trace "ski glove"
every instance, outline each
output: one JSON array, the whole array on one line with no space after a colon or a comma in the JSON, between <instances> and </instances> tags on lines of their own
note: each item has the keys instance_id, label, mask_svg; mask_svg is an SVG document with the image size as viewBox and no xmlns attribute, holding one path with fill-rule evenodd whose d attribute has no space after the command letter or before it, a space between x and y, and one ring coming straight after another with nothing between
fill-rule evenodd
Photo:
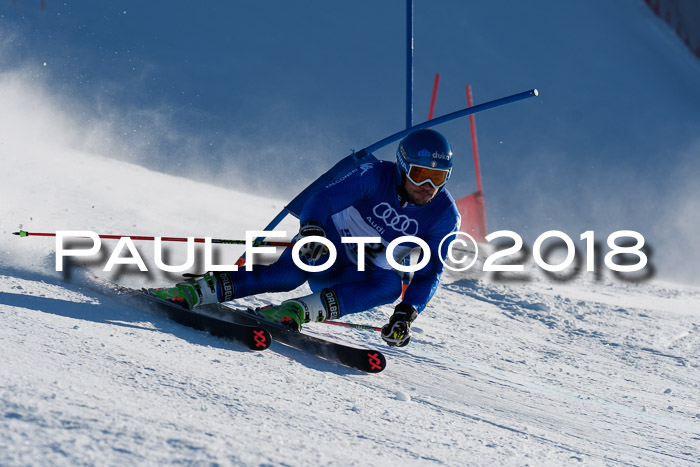
<instances>
[{"instance_id":1,"label":"ski glove","mask_svg":"<svg viewBox=\"0 0 700 467\"><path fill-rule=\"evenodd\" d=\"M403 347L409 343L411 335L410 328L411 324L418 314L416 310L412 305L402 302L397 305L394 312L389 321L389 323L383 326L381 333L383 340L390 346Z\"/></svg>"},{"instance_id":2,"label":"ski glove","mask_svg":"<svg viewBox=\"0 0 700 467\"><path fill-rule=\"evenodd\" d=\"M323 243L317 242L308 242L299 249L300 255L310 261L316 262L328 253L328 248ZM321 225L321 224L315 221L309 220L302 225L295 240L298 241L304 237L315 236L325 237L325 231Z\"/></svg>"}]
</instances>

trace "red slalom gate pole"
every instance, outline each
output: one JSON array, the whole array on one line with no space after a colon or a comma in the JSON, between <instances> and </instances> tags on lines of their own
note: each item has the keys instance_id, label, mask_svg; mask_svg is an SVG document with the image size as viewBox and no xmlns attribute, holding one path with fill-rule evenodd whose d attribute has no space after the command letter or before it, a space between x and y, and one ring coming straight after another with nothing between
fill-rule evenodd
<instances>
[{"instance_id":1,"label":"red slalom gate pole","mask_svg":"<svg viewBox=\"0 0 700 467\"><path fill-rule=\"evenodd\" d=\"M97 235L102 239L118 239L127 237L133 240L154 241L158 237L150 236L118 235ZM284 242L266 241L254 240L251 245L258 246L272 246L289 247L295 244L292 242ZM17 235L21 237L37 236L48 237L55 237L57 233L47 233L29 232L21 230L17 232L13 232L13 235ZM245 245L247 241L236 239L211 239L212 244L226 244ZM188 242L188 237L160 237L161 241L176 242ZM205 243L205 238L193 238L194 243ZM88 237L72 237L75 238L90 238Z\"/></svg>"},{"instance_id":2,"label":"red slalom gate pole","mask_svg":"<svg viewBox=\"0 0 700 467\"><path fill-rule=\"evenodd\" d=\"M436 99L437 94L439 85L440 75L439 73L436 73L432 92L431 102L429 110L428 120L432 120L433 118Z\"/></svg>"},{"instance_id":3,"label":"red slalom gate pole","mask_svg":"<svg viewBox=\"0 0 700 467\"><path fill-rule=\"evenodd\" d=\"M475 117L472 113L469 117L472 145L475 169L477 186L477 191L482 194L482 184L479 159L478 148L475 124ZM471 86L467 84L466 88L468 108L473 106L473 101L472 97Z\"/></svg>"}]
</instances>

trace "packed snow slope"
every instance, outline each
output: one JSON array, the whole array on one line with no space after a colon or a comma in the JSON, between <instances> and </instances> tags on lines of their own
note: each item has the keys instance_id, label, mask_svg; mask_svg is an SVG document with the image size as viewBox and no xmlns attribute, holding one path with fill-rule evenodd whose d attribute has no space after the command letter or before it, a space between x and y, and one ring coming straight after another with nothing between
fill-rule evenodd
<instances>
[{"instance_id":1,"label":"packed snow slope","mask_svg":"<svg viewBox=\"0 0 700 467\"><path fill-rule=\"evenodd\" d=\"M103 254L68 268L70 274L54 272L54 240L11 236L19 227L32 231L81 230L121 234L232 237L263 226L284 204L155 172L133 165L26 138L22 146L1 146L0 204L0 353L0 465L133 465L137 464L352 465L692 465L700 458L700 289L655 282L632 284L616 281L606 272L598 282L585 275L564 284L551 281L533 269L529 282L499 283L482 274L447 273L434 299L414 325L415 336L409 346L399 350L385 347L376 333L313 324L306 331L357 345L383 349L389 367L379 375L364 374L278 344L261 354L125 305L90 288L90 273L133 286L170 284L175 278L157 272L141 273L131 266L116 267L113 274L101 272L116 243L104 241ZM382 325L393 309L386 305L345 319ZM304 290L236 301L237 305L258 305L278 302ZM149 267L154 263L151 243L138 247ZM221 263L233 262L240 250L220 249ZM183 259L184 247L171 247L172 265Z\"/></svg>"}]
</instances>

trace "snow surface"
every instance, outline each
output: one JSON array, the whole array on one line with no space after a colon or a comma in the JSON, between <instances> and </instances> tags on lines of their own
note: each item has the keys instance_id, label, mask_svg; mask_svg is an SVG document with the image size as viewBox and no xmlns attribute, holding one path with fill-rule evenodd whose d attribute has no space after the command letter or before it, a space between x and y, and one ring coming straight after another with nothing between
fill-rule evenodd
<instances>
[{"instance_id":1,"label":"snow surface","mask_svg":"<svg viewBox=\"0 0 700 467\"><path fill-rule=\"evenodd\" d=\"M179 277L153 270L153 244L137 245L151 272L123 266L113 274L100 272L117 242L105 240L102 255L56 274L53 239L13 237L12 231L90 230L110 234L237 237L266 225L288 200L254 197L245 183L236 191L163 174L177 172L179 166L156 154L148 169L102 156L152 151L151 139L171 138L185 152L196 145L184 144L196 135L127 131L134 115L98 102L73 100L60 92L62 83L50 87L32 67L29 72L2 69L0 84L0 465L147 465L168 464L281 465L697 465L700 454L700 288L659 281L626 283L604 271L599 281L586 273L569 282L555 282L530 266L528 282L497 282L482 274L446 273L434 300L414 325L415 337L406 349L387 349L375 333L310 324L306 332L383 350L389 367L379 375L364 374L278 344L262 354L125 305L90 288L90 273L133 287L171 284ZM553 73L547 90L535 105L479 118L508 133L529 112L551 115L562 124L542 134L542 141L557 140L556 151L576 160L592 145L630 158L635 146L687 145L687 154L655 191L668 189L669 203L651 204L650 186L634 178L632 200L592 185L593 199L566 164L549 178L572 172L561 184L570 184L576 195L557 198L569 217L580 216L622 226L629 211L651 220L677 248L656 253L681 271L697 271L697 145L687 143L696 123L697 69L673 34L650 20L628 22L629 30L595 36L595 48L581 42L565 61L554 46L536 69ZM541 78L511 56L519 52L510 35L486 35L474 25L455 29L475 35L469 42L488 51L479 57L477 89L488 89L485 80L520 89L521 78ZM517 148L491 152L491 170L484 166L491 197L490 211L502 225L523 210L512 194L536 191L542 172L521 178L518 191L496 190L511 158L542 148L525 137ZM627 87L657 90L648 113L637 111L642 122L660 120L663 130L647 138L649 125L610 126L610 121L629 121L631 112L648 105L638 94L617 92ZM595 129L591 119L580 119L592 94L569 92L573 79L593 82L598 101L608 102ZM513 13L506 28L551 43L553 31ZM636 73L634 81L618 69L578 69L579 53L598 55ZM617 16L598 13L599 3L583 2L577 7L588 12L575 26L593 30L592 16L617 23ZM392 311L386 306L346 318L357 323L382 324ZM303 290L241 299L236 304L255 306L276 302L308 291ZM232 263L243 250L238 247L217 247L219 263ZM522 7L566 30L571 24L526 5ZM167 246L172 265L184 259L183 245ZM275 192L298 192L300 183L289 180ZM646 10L620 1L611 11ZM498 62L513 64L519 79L497 67ZM602 205L577 204L582 192ZM246 180L224 169L217 179ZM147 151L132 142L134 132L143 137ZM290 234L298 228L291 218L282 225ZM463 80L461 72L453 69L444 79ZM93 121L92 105L108 118ZM356 112L345 112L343 122L356 119ZM534 221L530 227L541 233L545 224ZM668 76L687 66L674 83ZM492 134L484 143L493 146L499 142ZM371 126L393 125L381 118ZM209 163L193 153L194 164ZM646 174L660 175L651 163ZM629 68L622 56L640 65ZM65 54L81 56L68 46ZM0 58L7 52L5 35ZM99 70L99 62L84 65Z\"/></svg>"},{"instance_id":2,"label":"snow surface","mask_svg":"<svg viewBox=\"0 0 700 467\"><path fill-rule=\"evenodd\" d=\"M34 231L88 229L99 233L232 236L236 229L260 229L284 204L161 174L137 166L55 146L47 149L27 138L25 144L0 153L12 169L0 173L0 198L14 202L2 204L3 231L0 237L0 465L162 464L383 465L571 465L588 464L675 465L694 464L700 455L700 289L657 282L633 284L583 276L572 282L556 283L531 270L531 282L499 283L462 273L447 273L432 303L415 324L415 337L407 349L387 349L375 333L309 324L309 332L383 350L389 361L385 372L370 376L277 344L262 354L121 304L86 287L82 269L136 287L145 283L170 284L174 278L161 273L139 273L135 267L115 268L116 274L101 273L107 256L86 260L66 274L54 273L54 239L10 236L17 218L26 220L21 227ZM392 311L388 305L347 319L380 325ZM261 305L296 295L299 291L240 300L238 304ZM153 265L152 245L142 244L138 248L148 265ZM240 251L221 249L221 262L232 262ZM171 248L173 264L183 259L184 248ZM104 251L110 254L116 242L104 241Z\"/></svg>"}]
</instances>

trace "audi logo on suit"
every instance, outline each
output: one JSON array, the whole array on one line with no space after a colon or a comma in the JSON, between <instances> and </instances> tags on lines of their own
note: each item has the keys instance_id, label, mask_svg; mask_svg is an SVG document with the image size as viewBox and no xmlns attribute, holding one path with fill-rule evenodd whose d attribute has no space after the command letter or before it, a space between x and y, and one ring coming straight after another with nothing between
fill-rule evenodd
<instances>
[{"instance_id":1,"label":"audi logo on suit","mask_svg":"<svg viewBox=\"0 0 700 467\"><path fill-rule=\"evenodd\" d=\"M386 226L391 228L396 231L401 233L406 236L414 236L418 233L419 225L417 221L397 212L391 205L385 202L382 202L374 207L373 214L379 219L383 221Z\"/></svg>"}]
</instances>

